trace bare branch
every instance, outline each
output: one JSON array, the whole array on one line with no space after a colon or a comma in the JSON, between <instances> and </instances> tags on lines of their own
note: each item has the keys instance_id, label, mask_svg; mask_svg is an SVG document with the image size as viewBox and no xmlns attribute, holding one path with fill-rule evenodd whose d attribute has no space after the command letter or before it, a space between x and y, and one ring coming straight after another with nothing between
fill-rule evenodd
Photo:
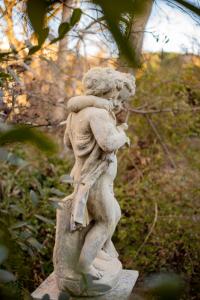
<instances>
[{"instance_id":1,"label":"bare branch","mask_svg":"<svg viewBox=\"0 0 200 300\"><path fill-rule=\"evenodd\" d=\"M162 147L163 151L166 155L167 156L171 166L172 167L175 169L176 167L175 163L170 154L169 150L167 146L164 142L161 136L152 120L148 115L145 115L145 117L148 123L152 129L159 142Z\"/></svg>"},{"instance_id":2,"label":"bare branch","mask_svg":"<svg viewBox=\"0 0 200 300\"><path fill-rule=\"evenodd\" d=\"M135 257L137 257L139 253L142 249L146 243L153 232L154 229L158 218L158 207L157 202L155 202L154 209L155 213L154 214L154 219L150 229L146 237L145 238L144 242L142 244L138 249L136 253Z\"/></svg>"},{"instance_id":3,"label":"bare branch","mask_svg":"<svg viewBox=\"0 0 200 300\"><path fill-rule=\"evenodd\" d=\"M200 111L200 106L196 106L198 107L188 108L179 108L175 109L171 108L150 110L141 110L130 108L126 109L129 111L133 113L144 115L158 114L161 113L172 113L179 114L187 112L195 112Z\"/></svg>"}]
</instances>

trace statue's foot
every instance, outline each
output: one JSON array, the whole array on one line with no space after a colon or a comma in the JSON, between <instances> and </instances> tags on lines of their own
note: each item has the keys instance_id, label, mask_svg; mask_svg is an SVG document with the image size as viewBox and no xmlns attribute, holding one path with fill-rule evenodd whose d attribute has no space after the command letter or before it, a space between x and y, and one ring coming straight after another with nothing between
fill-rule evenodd
<instances>
[{"instance_id":1,"label":"statue's foot","mask_svg":"<svg viewBox=\"0 0 200 300\"><path fill-rule=\"evenodd\" d=\"M96 269L92 264L87 271L83 273L87 273L85 274L88 275L92 277L92 279L97 280L102 278L103 276L103 271Z\"/></svg>"}]
</instances>

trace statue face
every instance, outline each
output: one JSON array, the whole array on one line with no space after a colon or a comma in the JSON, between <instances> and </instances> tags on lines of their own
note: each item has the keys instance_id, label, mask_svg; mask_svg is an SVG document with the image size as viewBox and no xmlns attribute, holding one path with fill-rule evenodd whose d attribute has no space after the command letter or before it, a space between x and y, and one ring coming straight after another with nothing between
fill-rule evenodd
<instances>
[{"instance_id":1,"label":"statue face","mask_svg":"<svg viewBox=\"0 0 200 300\"><path fill-rule=\"evenodd\" d=\"M121 111L125 109L125 105L128 101L130 97L130 92L126 85L124 85L123 88L118 91L118 95L117 95L116 99L114 99L112 100L114 108L114 113L117 114L121 112Z\"/></svg>"},{"instance_id":2,"label":"statue face","mask_svg":"<svg viewBox=\"0 0 200 300\"><path fill-rule=\"evenodd\" d=\"M119 92L117 99L120 101L125 101L127 102L129 100L130 96L130 92L126 85L123 86L123 87Z\"/></svg>"}]
</instances>

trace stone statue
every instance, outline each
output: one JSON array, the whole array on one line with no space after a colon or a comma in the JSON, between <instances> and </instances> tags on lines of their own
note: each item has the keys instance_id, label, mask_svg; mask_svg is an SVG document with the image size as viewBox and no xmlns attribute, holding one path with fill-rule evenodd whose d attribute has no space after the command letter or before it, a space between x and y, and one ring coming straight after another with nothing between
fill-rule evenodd
<instances>
[{"instance_id":1,"label":"stone statue","mask_svg":"<svg viewBox=\"0 0 200 300\"><path fill-rule=\"evenodd\" d=\"M54 273L59 291L65 291L74 296L98 296L106 293L117 285L122 269L118 254L112 241L112 236L119 221L121 214L120 208L113 191L113 184L117 171L117 161L116 154L118 149L130 143L125 131L129 127L125 123L118 125L115 117L122 109L125 103L135 92L135 80L132 75L116 71L110 68L93 68L86 73L83 80L85 95L71 98L68 102L68 115L64 137L64 142L67 147L73 150L75 158L75 163L70 175L73 180L74 190L72 194L63 199L57 212L56 234L53 258L54 266Z\"/></svg>"}]
</instances>

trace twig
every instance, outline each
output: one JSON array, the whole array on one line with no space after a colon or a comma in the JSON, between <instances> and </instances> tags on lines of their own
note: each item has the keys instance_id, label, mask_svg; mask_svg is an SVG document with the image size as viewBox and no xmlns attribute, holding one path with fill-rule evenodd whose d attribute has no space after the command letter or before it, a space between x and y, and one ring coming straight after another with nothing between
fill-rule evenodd
<instances>
[{"instance_id":1,"label":"twig","mask_svg":"<svg viewBox=\"0 0 200 300\"><path fill-rule=\"evenodd\" d=\"M141 110L130 108L128 108L128 112L129 111L133 113L145 115L153 114L164 113L178 113L191 112L200 111L200 106L192 108L185 109L187 108L173 109L168 108L164 109L147 110Z\"/></svg>"},{"instance_id":2,"label":"twig","mask_svg":"<svg viewBox=\"0 0 200 300\"><path fill-rule=\"evenodd\" d=\"M147 115L145 115L145 117L148 123L152 129L154 133L162 147L163 151L166 155L167 156L171 166L175 169L176 167L176 165L171 156L167 146L163 141L162 138L157 129L151 118Z\"/></svg>"},{"instance_id":3,"label":"twig","mask_svg":"<svg viewBox=\"0 0 200 300\"><path fill-rule=\"evenodd\" d=\"M57 127L64 126L66 123L67 122L66 119L58 123L51 123L51 122L44 124L35 124L30 122L26 123L21 123L21 125L28 126L31 128L42 127Z\"/></svg>"},{"instance_id":4,"label":"twig","mask_svg":"<svg viewBox=\"0 0 200 300\"><path fill-rule=\"evenodd\" d=\"M158 217L158 207L157 202L155 202L154 209L155 213L154 214L154 219L150 229L144 241L138 249L136 253L135 257L137 257L139 253L146 243L151 235L153 231L157 221Z\"/></svg>"}]
</instances>

